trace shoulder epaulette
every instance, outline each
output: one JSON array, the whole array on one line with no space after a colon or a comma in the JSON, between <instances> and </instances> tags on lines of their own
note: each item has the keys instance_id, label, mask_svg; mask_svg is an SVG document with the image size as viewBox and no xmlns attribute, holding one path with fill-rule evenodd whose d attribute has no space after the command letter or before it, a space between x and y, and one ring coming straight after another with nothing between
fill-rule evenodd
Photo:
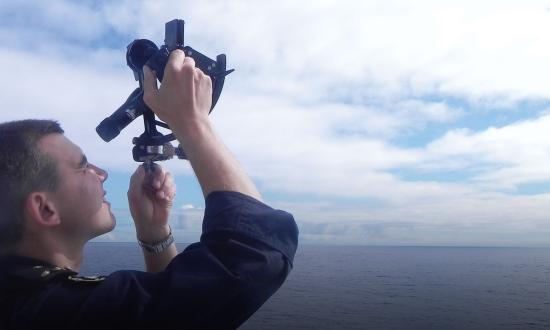
<instances>
[{"instance_id":1,"label":"shoulder epaulette","mask_svg":"<svg viewBox=\"0 0 550 330\"><path fill-rule=\"evenodd\" d=\"M70 276L78 273L69 268L65 268L53 266L49 266L37 265L38 266L27 267L13 271L12 274L18 277L28 280L34 281L47 282L57 278Z\"/></svg>"}]
</instances>

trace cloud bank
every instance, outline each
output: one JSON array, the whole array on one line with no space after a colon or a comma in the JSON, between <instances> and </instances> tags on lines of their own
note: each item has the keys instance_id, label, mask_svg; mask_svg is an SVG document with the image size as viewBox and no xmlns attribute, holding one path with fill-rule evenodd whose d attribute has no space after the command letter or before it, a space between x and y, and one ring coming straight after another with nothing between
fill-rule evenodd
<instances>
[{"instance_id":1,"label":"cloud bank","mask_svg":"<svg viewBox=\"0 0 550 330\"><path fill-rule=\"evenodd\" d=\"M0 57L6 76L1 89L4 121L32 117L60 119L69 136L87 152L89 158L109 169L130 172L135 166L130 156L130 140L141 133L141 122L135 121L113 142L106 144L95 135L94 127L121 104L136 85L125 63L125 46L134 38L146 38L162 43L164 23L174 18L186 19L186 42L211 57L223 52L228 55L228 65L237 70L228 77L219 103L211 116L223 139L243 164L272 204L295 213L306 241L384 244L512 244L531 245L550 244L548 218L550 171L547 166L550 155L548 100L550 96L550 51L546 33L550 28L550 13L545 1L493 1L456 3L444 1L349 1L195 2L191 1L49 2L7 1L0 5L1 20L0 27ZM173 160L166 165L177 175L192 175L189 166Z\"/></svg>"}]
</instances>

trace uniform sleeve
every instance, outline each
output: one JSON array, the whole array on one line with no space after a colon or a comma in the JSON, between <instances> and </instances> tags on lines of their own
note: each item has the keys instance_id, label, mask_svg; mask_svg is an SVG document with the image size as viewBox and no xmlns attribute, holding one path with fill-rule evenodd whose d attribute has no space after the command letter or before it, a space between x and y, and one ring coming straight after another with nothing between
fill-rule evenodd
<instances>
[{"instance_id":1,"label":"uniform sleeve","mask_svg":"<svg viewBox=\"0 0 550 330\"><path fill-rule=\"evenodd\" d=\"M80 309L82 319L91 319L96 321L103 315L117 313L121 320L126 320L141 326L179 325L183 328L203 329L208 328L223 329L236 328L261 306L283 283L291 269L297 246L298 230L292 215L283 211L273 209L251 197L235 192L212 192L207 198L202 234L199 242L192 244L174 258L165 271L155 274L133 271L116 271L94 289ZM101 305L97 301L111 301Z\"/></svg>"}]
</instances>

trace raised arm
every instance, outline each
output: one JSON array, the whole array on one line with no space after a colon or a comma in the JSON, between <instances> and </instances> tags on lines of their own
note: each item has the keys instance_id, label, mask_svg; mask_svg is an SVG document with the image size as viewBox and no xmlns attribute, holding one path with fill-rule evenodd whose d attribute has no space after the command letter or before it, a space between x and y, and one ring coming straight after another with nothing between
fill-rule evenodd
<instances>
[{"instance_id":1,"label":"raised arm","mask_svg":"<svg viewBox=\"0 0 550 330\"><path fill-rule=\"evenodd\" d=\"M261 200L260 194L239 163L218 137L208 116L211 105L212 88L211 79L196 67L193 59L185 56L184 51L176 50L170 54L169 60L166 66L162 85L158 89L155 75L146 65L144 69L144 100L160 119L168 123L182 146L195 172L205 197L214 191L235 191Z\"/></svg>"},{"instance_id":2,"label":"raised arm","mask_svg":"<svg viewBox=\"0 0 550 330\"><path fill-rule=\"evenodd\" d=\"M154 315L150 318L156 326L162 324L173 324L176 320L185 319L190 328L237 328L269 298L282 284L290 272L298 242L298 229L292 215L264 204L256 188L241 166L217 136L208 116L211 105L212 89L210 78L196 68L193 59L186 57L182 51L173 51L165 68L163 83L158 89L154 73L144 66L144 100L160 119L168 123L181 144L197 176L205 197L205 211L200 241L190 245L173 259L162 273L150 274L134 273L143 291L149 293L142 315ZM121 272L124 277L130 274Z\"/></svg>"}]
</instances>

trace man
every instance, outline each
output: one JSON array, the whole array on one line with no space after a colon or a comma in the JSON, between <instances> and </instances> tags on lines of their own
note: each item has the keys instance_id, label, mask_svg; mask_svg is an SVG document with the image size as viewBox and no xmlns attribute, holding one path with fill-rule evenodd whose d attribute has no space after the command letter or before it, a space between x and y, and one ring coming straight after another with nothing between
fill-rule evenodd
<instances>
[{"instance_id":1,"label":"man","mask_svg":"<svg viewBox=\"0 0 550 330\"><path fill-rule=\"evenodd\" d=\"M106 277L89 278L77 276L84 244L92 238L112 230L115 222L101 185L107 178L106 172L88 162L81 150L64 136L56 122L32 120L0 124L0 329L19 329L52 327L73 329L92 328L105 329L162 328L169 325L193 329L238 327L278 289L290 271L297 244L297 228L291 214L273 209L261 202L261 196L238 163L217 137L207 115L211 104L211 82L182 51L176 50L170 54L162 85L158 88L153 73L145 66L144 99L157 116L169 124L185 151L201 185L206 205L201 239L178 255L167 220L175 189L171 176L158 167L149 179L140 165L131 179L128 197L138 239L143 249L148 272L118 271Z\"/></svg>"}]
</instances>

